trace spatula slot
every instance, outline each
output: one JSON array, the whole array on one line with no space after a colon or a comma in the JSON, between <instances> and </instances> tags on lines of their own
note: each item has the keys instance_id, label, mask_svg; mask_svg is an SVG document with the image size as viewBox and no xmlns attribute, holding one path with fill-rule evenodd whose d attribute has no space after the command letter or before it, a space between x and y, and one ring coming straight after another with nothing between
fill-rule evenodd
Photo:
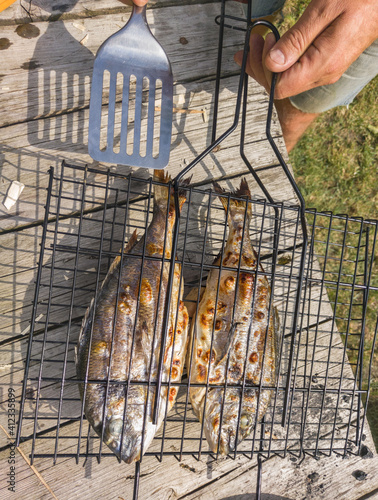
<instances>
[{"instance_id":1,"label":"spatula slot","mask_svg":"<svg viewBox=\"0 0 378 500\"><path fill-rule=\"evenodd\" d=\"M148 122L149 116L149 105L150 83L149 78L145 77L144 76L143 81L142 107L141 114L141 137L140 144L139 153L141 157L145 157L147 149Z\"/></svg>"},{"instance_id":2,"label":"spatula slot","mask_svg":"<svg viewBox=\"0 0 378 500\"><path fill-rule=\"evenodd\" d=\"M156 84L155 80L151 79L149 83L148 98L147 125L146 148L146 156L152 157L153 148L154 140L154 130L155 108L155 104Z\"/></svg>"},{"instance_id":3,"label":"spatula slot","mask_svg":"<svg viewBox=\"0 0 378 500\"><path fill-rule=\"evenodd\" d=\"M114 122L113 152L117 154L121 151L121 137L122 129L121 125L122 109L123 105L122 101L124 81L124 77L122 73L119 72L117 73L116 86L115 113Z\"/></svg>"},{"instance_id":4,"label":"spatula slot","mask_svg":"<svg viewBox=\"0 0 378 500\"><path fill-rule=\"evenodd\" d=\"M140 150L141 134L142 108L143 86L143 77L138 76L136 81L135 102L134 128L134 140L132 146L133 147L132 152L135 155L139 155Z\"/></svg>"},{"instance_id":5,"label":"spatula slot","mask_svg":"<svg viewBox=\"0 0 378 500\"><path fill-rule=\"evenodd\" d=\"M126 151L127 155L132 155L134 148L134 134L135 114L135 110L136 102L135 104L137 79L135 75L131 75L129 81L129 94L127 98L123 104L124 107L127 107L128 111L127 132L127 146Z\"/></svg>"},{"instance_id":6,"label":"spatula slot","mask_svg":"<svg viewBox=\"0 0 378 500\"><path fill-rule=\"evenodd\" d=\"M108 127L108 121L109 111L108 107L109 103L109 94L110 76L110 72L107 70L105 70L102 75L102 87L101 110L101 115L100 138L100 142L99 147L101 151L106 151L107 147Z\"/></svg>"},{"instance_id":7,"label":"spatula slot","mask_svg":"<svg viewBox=\"0 0 378 500\"><path fill-rule=\"evenodd\" d=\"M162 89L162 82L159 78L156 81L155 110L154 119L153 121L154 125L154 129L153 138L154 136L153 145L153 149L152 154L153 158L158 158L160 150L160 140L161 118L161 109L162 105L161 101Z\"/></svg>"}]
</instances>

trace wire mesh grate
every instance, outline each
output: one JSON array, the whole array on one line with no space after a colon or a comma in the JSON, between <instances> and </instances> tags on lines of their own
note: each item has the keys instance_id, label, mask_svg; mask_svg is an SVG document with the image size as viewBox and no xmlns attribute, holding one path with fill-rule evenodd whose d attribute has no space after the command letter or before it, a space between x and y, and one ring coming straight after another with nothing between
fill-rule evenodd
<instances>
[{"instance_id":1,"label":"wire mesh grate","mask_svg":"<svg viewBox=\"0 0 378 500\"><path fill-rule=\"evenodd\" d=\"M261 422L254 423L251 433L228 453L232 459L241 454L259 460L257 492L261 486L261 460L273 455L298 457L358 453L363 435L373 359L376 354L378 284L373 273L378 226L378 222L304 209L303 199L271 135L275 75L273 77L266 124L266 136L276 157L264 167L253 169L246 154L246 122L249 115L248 77L245 72L250 32L255 24L265 24L278 36L277 29L264 21L246 24L246 20L227 15L224 0L221 5L219 49L213 116L211 145L168 185L175 197L176 222L173 232L172 256L181 267L179 280L184 284L183 300L193 324L208 274L216 268L236 273L236 289L245 270L239 262L236 270L222 263L228 231L227 214L209 180L187 186L180 185L181 178L236 130L240 132L240 156L247 169L248 181L255 195L247 202L252 211L250 226L243 225L243 233L248 235L256 252L257 266L252 273L255 280L264 277L273 293L268 309L267 326L276 307L280 322L276 380L249 380L246 360L241 360L239 369L246 376L233 386L227 382L219 385L225 395L248 388L259 394L265 389L271 392L270 404ZM158 181L94 168L72 166L63 162L60 173L51 169L26 363L17 440L31 442L31 458L50 457L54 462L63 457L73 457L79 462L89 457L116 459L88 423L78 385L98 384L99 389L121 383L108 377L97 381L78 377L75 367L75 350L81 329L82 319L116 258L138 260L144 264L151 258L144 249L138 256L123 248L136 231L140 240L153 218L154 195ZM203 425L194 414L189 395L191 387L196 386L190 377L191 363L187 362L181 380L173 380L171 364L169 377L163 377L160 368L154 380L122 380L123 386L148 386L148 391L175 390L177 398L144 454L163 460L164 456L173 455L179 460L185 455L218 457L219 451L210 450L205 437ZM246 32L242 69L235 101L235 117L232 125L217 137L217 130L226 124L217 117L222 83L221 66L227 26ZM282 169L290 185L290 202L275 201L259 175L265 169ZM229 201L235 197L229 193L240 185L241 175L219 179ZM159 260L169 267L168 292L172 292L176 264L169 255ZM179 215L177 206L179 189L185 192L186 200ZM140 464L137 460L134 495L137 499ZM163 351L169 336L166 322L161 343ZM208 380L203 386L208 394L211 388ZM264 360L267 342L266 334L262 354ZM156 314L167 315L163 306ZM219 254L221 264L213 263ZM239 410L237 423L239 429L241 416ZM248 19L252 5L248 2Z\"/></svg>"},{"instance_id":2,"label":"wire mesh grate","mask_svg":"<svg viewBox=\"0 0 378 500\"><path fill-rule=\"evenodd\" d=\"M368 396L369 380L376 332L366 330L366 314L377 295L378 289L370 284L378 223L307 210L309 242L307 246L305 271L302 277L299 266L303 244L297 207L269 203L265 200L253 199L251 203L253 212L250 237L274 291L274 302L280 318L282 339L280 349L279 377L270 406L261 426L255 426L254 432L240 443L232 456L241 453L252 458L256 452L268 457L272 454L329 454L333 451L344 455L361 440L365 416L363 401ZM21 439L32 439L32 457L43 456L60 457L115 456L107 449L100 450L100 438L91 430L83 415L75 366L74 352L84 314L113 261L135 230L143 234L152 217L154 181L129 176L124 178L124 188L112 188L116 174L63 164L60 177L51 173L39 275L24 392ZM217 254L222 248L226 226L225 212L213 190L202 187L186 188L188 201L184 204L179 225L177 261L182 264L182 274L185 285L184 300L192 316L202 286ZM145 454L162 459L163 455L215 455L208 448L200 424L192 411L188 396L188 378L185 373L180 383L168 382L179 390L177 401ZM303 282L297 325L292 324L299 280ZM288 386L289 391L286 426L281 426ZM291 351L293 355L292 379L286 380ZM96 185L95 199L90 193ZM62 193L77 192L73 197Z\"/></svg>"}]
</instances>

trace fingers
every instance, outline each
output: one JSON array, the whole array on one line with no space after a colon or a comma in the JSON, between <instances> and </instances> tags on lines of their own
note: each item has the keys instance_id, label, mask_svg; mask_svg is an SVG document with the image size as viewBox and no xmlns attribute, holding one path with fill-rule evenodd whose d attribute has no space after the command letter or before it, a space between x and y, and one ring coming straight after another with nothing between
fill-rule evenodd
<instances>
[{"instance_id":1,"label":"fingers","mask_svg":"<svg viewBox=\"0 0 378 500\"><path fill-rule=\"evenodd\" d=\"M256 34L252 34L250 38L250 50L248 55L247 66L246 70L248 74L254 78L258 83L267 89L269 88L268 80L266 79L264 70L262 62L263 56L264 40L262 36Z\"/></svg>"},{"instance_id":2,"label":"fingers","mask_svg":"<svg viewBox=\"0 0 378 500\"><path fill-rule=\"evenodd\" d=\"M261 35L255 34L252 33L250 39L250 49L247 60L246 69L247 74L252 77L269 92L271 83L271 73L263 63L264 59L271 48L275 43L275 38L273 34L268 35L265 41ZM243 51L238 51L234 57L235 61L241 66L243 57Z\"/></svg>"},{"instance_id":3,"label":"fingers","mask_svg":"<svg viewBox=\"0 0 378 500\"><path fill-rule=\"evenodd\" d=\"M133 2L136 5L141 7L148 3L148 0L134 0L134 2L131 0L118 0L122 3L128 5L133 6Z\"/></svg>"},{"instance_id":4,"label":"fingers","mask_svg":"<svg viewBox=\"0 0 378 500\"><path fill-rule=\"evenodd\" d=\"M273 72L281 72L286 70L296 63L301 56L303 55L313 42L329 25L338 16L333 4L338 4L338 2L324 2L324 0L313 0L295 25L283 35L270 51L265 60L265 63L268 69Z\"/></svg>"},{"instance_id":5,"label":"fingers","mask_svg":"<svg viewBox=\"0 0 378 500\"><path fill-rule=\"evenodd\" d=\"M261 65L264 71L265 76L267 83L268 81L268 86L267 90L270 91L271 82L272 78L272 73L267 67L265 63L265 62L267 55L275 44L277 42L273 33L269 33L266 38L265 41L263 49L262 59L262 63Z\"/></svg>"},{"instance_id":6,"label":"fingers","mask_svg":"<svg viewBox=\"0 0 378 500\"><path fill-rule=\"evenodd\" d=\"M367 0L363 2L357 2L353 0L339 0L334 2L327 0L311 0L310 4L298 22L276 43L273 36L269 34L264 42L253 35L251 37L251 52L248 58L247 72L252 76L268 90L271 79L271 72L279 73L275 94L275 99L284 99L322 85L327 85L335 83L360 54L376 40L378 29L378 21L377 0Z\"/></svg>"},{"instance_id":7,"label":"fingers","mask_svg":"<svg viewBox=\"0 0 378 500\"><path fill-rule=\"evenodd\" d=\"M275 97L281 99L292 96L322 85L328 85L336 82L341 76L353 60L358 57L358 51L356 51L355 57L352 58L353 49L350 45L350 40L346 38L343 23L336 20L321 34L307 50L303 56L291 67L280 75L280 79L276 86ZM348 59L342 56L348 53Z\"/></svg>"}]
</instances>

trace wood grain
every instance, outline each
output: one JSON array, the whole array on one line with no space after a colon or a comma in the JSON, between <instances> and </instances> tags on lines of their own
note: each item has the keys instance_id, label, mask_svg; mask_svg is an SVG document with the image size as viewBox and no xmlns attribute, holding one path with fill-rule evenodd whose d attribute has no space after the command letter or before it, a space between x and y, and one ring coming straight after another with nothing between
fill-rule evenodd
<instances>
[{"instance_id":1,"label":"wood grain","mask_svg":"<svg viewBox=\"0 0 378 500\"><path fill-rule=\"evenodd\" d=\"M73 303L67 370L67 377L74 376L74 348L83 314L94 293L98 256L83 250L98 251L98 233L106 205L106 250L118 252L123 242L121 222L112 230L112 218L121 216L127 185L125 178L112 178L105 200L107 166L93 162L87 153L89 88L94 55L102 42L127 21L131 9L114 0L65 0L52 5L44 0L32 0L31 19L17 2L0 14L1 36L12 44L1 52L0 99L0 202L13 179L26 184L20 199L9 212L0 204L0 424L7 427L7 391L10 386L21 394L48 182L48 170L51 165L59 179L63 159L82 169L65 169L56 241L61 247L55 253L53 280L51 270L59 182L54 183L42 278L30 370L25 412L23 435L29 438L33 435L36 390L40 368L42 341L46 340L42 376L38 426L36 453L54 453L61 384L46 378L61 377L69 320L67 312ZM175 107L180 109L174 116L171 160L168 169L174 177L210 144L218 32L214 19L220 9L219 2L191 0L149 0L148 19L152 29L169 54L175 77ZM297 388L307 387L303 396L298 392L293 400L289 447L296 449L304 415L306 419L305 445L312 447L319 431L320 443L329 447L330 431L336 421L334 445L352 437L345 425L352 407L356 411L356 398L338 398L338 388L350 394L355 386L352 368L346 363L341 381L341 363L345 357L342 340L332 320L333 311L325 289L315 284L305 290L309 302L293 353ZM181 498L251 500L256 488L256 460L240 455L234 460L184 455L181 461L166 455L161 463L153 455L143 458L139 498L177 499ZM99 464L95 456L76 461L62 454L77 452L80 403L76 382L67 380L64 388L58 446L59 457L54 467L52 457L35 458L34 464L57 498L131 499L135 467L117 463L114 457L104 457ZM316 461L308 456L302 463L288 451L287 458L271 457L263 464L263 499L359 499L366 494L373 498L377 491L377 456L365 460L352 454L346 461L334 454ZM259 174L275 200L296 204L297 199L265 137L267 95L256 83L249 83L246 153L254 169L267 168ZM240 127L193 170L193 181L208 190L212 178L220 181L227 191L236 188L248 170L240 156ZM280 244L284 263L277 266L278 279L275 285L275 302L283 319L283 328L289 333L296 285L289 282L290 269L297 269L300 252L286 251L295 241L296 212L287 212L282 222ZM233 55L243 42L243 34L233 30L226 32L217 134L224 132L233 123L238 77ZM16 495L20 499L47 499L53 496L18 454ZM203 248L206 194L188 222L188 256ZM167 422L165 450L179 451L184 397L183 393ZM71 293L75 264L78 224L83 195L84 165L97 169L87 174L79 270L75 295ZM223 212L213 209L207 243L209 262L221 244ZM281 394L275 415L268 411L266 440L271 439L272 450L278 449L287 429L280 427ZM0 428L0 498L8 498L7 482L9 441ZM187 423L185 434L197 440L185 442L184 452L199 446L200 425L194 418ZM87 442L87 425L84 421L80 452L97 453L99 441L93 434ZM113 165L110 171L147 179L151 172ZM260 255L270 255L272 219L264 228ZM280 384L285 386L290 336L284 340ZM251 237L257 247L261 230L261 214L257 211L251 226ZM274 113L272 132L287 160L278 120ZM142 226L143 212L135 210L130 213L128 239L132 224ZM255 201L264 195L249 174L251 192ZM239 2L227 1L228 13L242 15ZM114 255L101 259L101 282ZM366 422L364 443L373 450L374 445ZM358 469L368 473L365 481L357 481L352 474ZM136 183L130 201L134 202L145 183ZM322 279L319 264L314 261L312 279ZM20 444L27 457L31 450L32 438ZM50 319L46 326L47 301L52 301ZM156 439L150 451L159 452L160 441ZM302 410L308 396L310 405L306 416ZM117 201L117 211L107 205ZM270 270L269 257L264 265ZM315 327L318 317L323 323Z\"/></svg>"}]
</instances>

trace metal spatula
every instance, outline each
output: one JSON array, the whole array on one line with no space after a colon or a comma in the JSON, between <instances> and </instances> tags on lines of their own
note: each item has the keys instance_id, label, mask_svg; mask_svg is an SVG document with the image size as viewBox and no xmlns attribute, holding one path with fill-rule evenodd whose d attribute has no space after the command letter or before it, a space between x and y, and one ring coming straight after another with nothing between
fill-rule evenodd
<instances>
[{"instance_id":1,"label":"metal spatula","mask_svg":"<svg viewBox=\"0 0 378 500\"><path fill-rule=\"evenodd\" d=\"M90 101L89 134L88 146L91 157L96 160L132 166L160 169L168 164L169 158L172 128L173 94L173 78L169 60L163 48L150 32L146 17L146 6L140 7L134 5L132 14L126 26L106 40L98 50L94 63ZM146 143L141 154L142 109L147 112L146 123ZM107 104L104 76L105 72L109 80L109 95ZM156 106L157 89L161 86L161 106ZM135 99L129 98L134 89L135 79ZM148 91L147 106L142 105L142 100L146 100ZM116 100L117 92L121 99L121 104ZM131 117L135 109L134 122ZM120 111L116 114L116 106ZM133 127L133 134L129 133ZM132 142L129 138L133 135Z\"/></svg>"}]
</instances>

